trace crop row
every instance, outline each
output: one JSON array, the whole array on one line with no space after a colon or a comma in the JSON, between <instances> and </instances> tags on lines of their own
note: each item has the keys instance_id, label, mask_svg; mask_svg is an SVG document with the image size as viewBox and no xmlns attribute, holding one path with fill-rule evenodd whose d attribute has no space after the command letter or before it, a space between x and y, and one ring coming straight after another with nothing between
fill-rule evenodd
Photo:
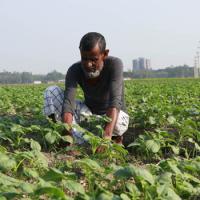
<instances>
[{"instance_id":1,"label":"crop row","mask_svg":"<svg viewBox=\"0 0 200 200\"><path fill-rule=\"evenodd\" d=\"M129 129L125 135L125 148L97 136L102 134L102 126L106 119L102 117L97 118L91 117L79 126L75 127L84 133L84 137L87 142L83 145L73 145L67 148L65 141L73 143L73 138L65 136L64 131L70 127L60 123L54 123L50 120L45 118L42 113L43 99L43 92L47 85L26 85L4 86L0 88L0 189L0 199L89 199L120 199L124 200L133 199L197 199L200 195L200 114L200 81L192 79L157 79L153 80L134 80L125 82L125 94L128 112L130 116L130 122ZM101 145L105 146L105 151L99 155L95 150ZM79 91L76 98L82 98L83 94ZM76 151L76 156L70 153Z\"/></svg>"}]
</instances>

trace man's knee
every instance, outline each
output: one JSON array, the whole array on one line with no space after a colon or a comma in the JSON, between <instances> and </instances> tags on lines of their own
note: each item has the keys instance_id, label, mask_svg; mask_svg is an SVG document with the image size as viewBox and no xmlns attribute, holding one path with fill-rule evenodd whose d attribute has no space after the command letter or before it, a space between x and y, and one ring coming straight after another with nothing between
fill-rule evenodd
<instances>
[{"instance_id":1,"label":"man's knee","mask_svg":"<svg viewBox=\"0 0 200 200\"><path fill-rule=\"evenodd\" d=\"M44 92L44 104L43 111L44 115L49 116L51 117L49 118L54 118L52 117L54 114L56 121L61 119L61 115L63 104L64 96L64 92L60 87L56 86L49 86Z\"/></svg>"},{"instance_id":2,"label":"man's knee","mask_svg":"<svg viewBox=\"0 0 200 200\"><path fill-rule=\"evenodd\" d=\"M121 136L127 131L129 123L129 115L124 112L125 111L120 110L116 124L114 129L113 136Z\"/></svg>"}]
</instances>

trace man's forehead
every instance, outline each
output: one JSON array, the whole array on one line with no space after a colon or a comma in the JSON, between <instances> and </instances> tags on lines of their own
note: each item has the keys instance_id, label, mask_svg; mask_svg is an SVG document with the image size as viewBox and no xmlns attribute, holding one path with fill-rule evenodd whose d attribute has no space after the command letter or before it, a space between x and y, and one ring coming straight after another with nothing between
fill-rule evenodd
<instances>
[{"instance_id":1,"label":"man's forehead","mask_svg":"<svg viewBox=\"0 0 200 200\"><path fill-rule=\"evenodd\" d=\"M85 51L87 50L81 50L81 54L83 55L86 54L84 55L89 54L87 55L91 54L90 55L98 56L101 52L100 48L99 47L98 42L92 49Z\"/></svg>"}]
</instances>

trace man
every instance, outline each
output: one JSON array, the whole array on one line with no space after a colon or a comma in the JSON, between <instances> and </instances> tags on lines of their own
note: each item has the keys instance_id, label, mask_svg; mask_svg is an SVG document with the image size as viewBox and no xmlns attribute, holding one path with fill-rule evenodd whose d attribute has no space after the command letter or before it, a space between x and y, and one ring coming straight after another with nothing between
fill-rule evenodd
<instances>
[{"instance_id":1,"label":"man","mask_svg":"<svg viewBox=\"0 0 200 200\"><path fill-rule=\"evenodd\" d=\"M90 32L82 37L79 48L80 49L81 61L74 64L69 68L66 76L65 83L64 99L63 101L62 91L56 87L51 87L46 90L45 95L46 99L45 104L44 113L49 116L56 114L55 121L56 119L61 119L61 111L60 104L63 104L62 113L62 121L70 126L72 123L80 121L80 116L83 111L87 114L106 115L112 120L106 124L105 124L103 137L110 140L112 139L117 143L121 144L123 140L123 133L127 130L129 121L129 116L124 112L125 108L124 100L123 71L123 64L119 58L108 56L109 51L106 47L106 42L104 37L100 33ZM78 85L82 88L85 100L84 102L76 101L75 96L76 90ZM73 135L74 137L78 137L81 135L72 130L69 134ZM58 101L59 106L55 106L55 102L52 101Z\"/></svg>"}]
</instances>

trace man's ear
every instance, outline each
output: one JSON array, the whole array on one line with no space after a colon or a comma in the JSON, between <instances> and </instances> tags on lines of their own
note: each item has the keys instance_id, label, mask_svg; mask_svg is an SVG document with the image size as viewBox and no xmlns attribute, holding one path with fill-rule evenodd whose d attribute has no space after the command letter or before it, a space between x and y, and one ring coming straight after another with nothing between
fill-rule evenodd
<instances>
[{"instance_id":1,"label":"man's ear","mask_svg":"<svg viewBox=\"0 0 200 200\"><path fill-rule=\"evenodd\" d=\"M104 52L104 58L106 58L107 57L109 53L109 49L106 49Z\"/></svg>"}]
</instances>

